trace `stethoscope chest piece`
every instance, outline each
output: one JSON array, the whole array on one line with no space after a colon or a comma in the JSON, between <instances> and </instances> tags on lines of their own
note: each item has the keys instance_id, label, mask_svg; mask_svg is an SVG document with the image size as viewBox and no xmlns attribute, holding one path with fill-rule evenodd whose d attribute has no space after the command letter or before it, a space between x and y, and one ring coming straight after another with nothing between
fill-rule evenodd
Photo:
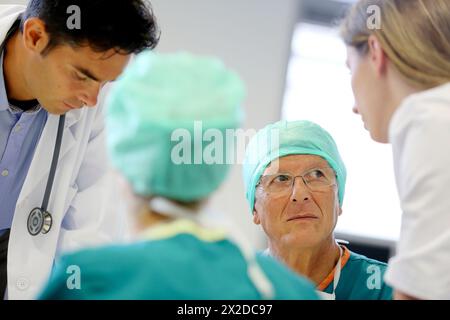
<instances>
[{"instance_id":1,"label":"stethoscope chest piece","mask_svg":"<svg viewBox=\"0 0 450 320\"><path fill-rule=\"evenodd\" d=\"M52 218L51 214L46 211L45 211L40 208L34 208L29 215L27 223L28 231L32 236L36 236L40 233L45 234L49 232L51 228L52 224Z\"/></svg>"},{"instance_id":2,"label":"stethoscope chest piece","mask_svg":"<svg viewBox=\"0 0 450 320\"><path fill-rule=\"evenodd\" d=\"M51 214L47 210L49 201L57 166L62 140L65 120L65 115L60 115L59 121L55 147L51 164L50 171L43 199L42 206L34 208L30 213L28 217L27 224L27 228L30 235L35 236L41 233L46 235L50 230L52 226L52 218Z\"/></svg>"}]
</instances>

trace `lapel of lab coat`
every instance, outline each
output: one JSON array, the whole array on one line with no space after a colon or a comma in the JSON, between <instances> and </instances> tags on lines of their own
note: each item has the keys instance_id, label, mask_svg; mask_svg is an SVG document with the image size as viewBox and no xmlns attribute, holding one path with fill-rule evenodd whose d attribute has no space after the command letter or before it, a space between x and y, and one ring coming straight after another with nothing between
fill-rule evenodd
<instances>
[{"instance_id":1,"label":"lapel of lab coat","mask_svg":"<svg viewBox=\"0 0 450 320\"><path fill-rule=\"evenodd\" d=\"M7 33L19 16L19 15L25 11L25 7L20 5L0 5L0 39L1 39L0 43L3 43Z\"/></svg>"},{"instance_id":2,"label":"lapel of lab coat","mask_svg":"<svg viewBox=\"0 0 450 320\"><path fill-rule=\"evenodd\" d=\"M39 183L41 183L42 179L48 179L52 159L55 147L58 126L59 120L59 116L55 115L48 115L48 118L40 139L35 151L34 156L29 169L28 174L23 185L17 204L18 205L30 195ZM58 164L57 168L61 168L64 164L64 157L76 144L76 140L71 129L80 119L85 110L81 109L73 110L66 114L66 120L64 128L62 141ZM57 191L52 188L52 194ZM42 190L42 197L44 197L44 190ZM56 175L55 180L56 182L57 177Z\"/></svg>"}]
</instances>

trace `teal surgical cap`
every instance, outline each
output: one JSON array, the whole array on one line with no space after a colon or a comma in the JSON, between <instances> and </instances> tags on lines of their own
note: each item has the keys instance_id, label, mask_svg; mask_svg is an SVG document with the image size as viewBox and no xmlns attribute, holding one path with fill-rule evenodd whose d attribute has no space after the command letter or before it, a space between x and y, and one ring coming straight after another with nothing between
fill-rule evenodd
<instances>
[{"instance_id":1,"label":"teal surgical cap","mask_svg":"<svg viewBox=\"0 0 450 320\"><path fill-rule=\"evenodd\" d=\"M342 207L345 188L346 176L346 169L338 150L335 142L329 133L315 123L308 121L281 121L269 125L262 129L251 139L247 147L243 167L243 174L246 191L246 197L250 206L251 211L253 213L255 197L255 190L261 176L269 164L274 160L284 156L301 154L310 155L316 155L325 159L334 170L337 176L339 202Z\"/></svg>"},{"instance_id":2,"label":"teal surgical cap","mask_svg":"<svg viewBox=\"0 0 450 320\"><path fill-rule=\"evenodd\" d=\"M107 100L107 114L106 119L108 138L108 147L112 163L126 178L137 194L146 196L157 195L183 202L199 200L206 197L219 187L226 177L229 169L227 155L234 144L226 137L227 131L237 129L242 121L242 113L241 104L245 95L245 86L237 74L227 69L222 62L214 58L195 56L188 53L160 54L146 51L135 58L111 90Z\"/></svg>"}]
</instances>

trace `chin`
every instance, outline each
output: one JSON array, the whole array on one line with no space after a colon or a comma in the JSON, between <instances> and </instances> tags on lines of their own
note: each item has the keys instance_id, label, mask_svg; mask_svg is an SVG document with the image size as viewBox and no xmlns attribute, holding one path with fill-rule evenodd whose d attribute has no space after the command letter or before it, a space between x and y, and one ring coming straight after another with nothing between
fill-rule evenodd
<instances>
[{"instance_id":1,"label":"chin","mask_svg":"<svg viewBox=\"0 0 450 320\"><path fill-rule=\"evenodd\" d=\"M46 110L49 114L53 115L57 115L57 116L65 114L67 112L66 110L51 108L46 108Z\"/></svg>"},{"instance_id":2,"label":"chin","mask_svg":"<svg viewBox=\"0 0 450 320\"><path fill-rule=\"evenodd\" d=\"M50 114L54 114L58 115L63 113L63 108L61 107L55 107L55 105L51 103L42 102L40 104L44 110L45 110Z\"/></svg>"},{"instance_id":3,"label":"chin","mask_svg":"<svg viewBox=\"0 0 450 320\"><path fill-rule=\"evenodd\" d=\"M382 134L378 132L374 132L373 130L369 130L371 138L375 141L379 143L385 144L389 143L388 139L387 134Z\"/></svg>"},{"instance_id":4,"label":"chin","mask_svg":"<svg viewBox=\"0 0 450 320\"><path fill-rule=\"evenodd\" d=\"M54 105L46 108L47 112L54 115L61 115L65 114L71 110L63 104L57 104L59 105Z\"/></svg>"},{"instance_id":5,"label":"chin","mask_svg":"<svg viewBox=\"0 0 450 320\"><path fill-rule=\"evenodd\" d=\"M291 237L290 241L293 247L301 247L308 248L315 247L320 245L320 240L315 233L306 231L299 235L295 235Z\"/></svg>"}]
</instances>

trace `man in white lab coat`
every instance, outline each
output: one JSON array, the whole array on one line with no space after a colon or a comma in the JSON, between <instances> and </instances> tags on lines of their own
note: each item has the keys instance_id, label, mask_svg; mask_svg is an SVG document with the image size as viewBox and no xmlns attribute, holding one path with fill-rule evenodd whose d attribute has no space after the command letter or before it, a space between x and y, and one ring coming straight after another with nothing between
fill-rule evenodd
<instances>
[{"instance_id":1,"label":"man in white lab coat","mask_svg":"<svg viewBox=\"0 0 450 320\"><path fill-rule=\"evenodd\" d=\"M98 105L98 97L104 85L116 79L122 72L133 54L156 46L159 36L155 20L149 4L143 0L92 1L88 0L30 0L28 6L0 5L0 113L0 296L5 290L8 299L33 299L49 276L57 253L111 240L115 226L114 216L105 210L107 203L105 177L107 161L104 149L104 129L101 109ZM56 169L53 183L48 183L53 162ZM56 141L59 128L62 134L59 155ZM45 193L49 198L45 206ZM36 213L35 208L44 208ZM52 158L56 154L57 164ZM46 192L48 184L52 188Z\"/></svg>"}]
</instances>

